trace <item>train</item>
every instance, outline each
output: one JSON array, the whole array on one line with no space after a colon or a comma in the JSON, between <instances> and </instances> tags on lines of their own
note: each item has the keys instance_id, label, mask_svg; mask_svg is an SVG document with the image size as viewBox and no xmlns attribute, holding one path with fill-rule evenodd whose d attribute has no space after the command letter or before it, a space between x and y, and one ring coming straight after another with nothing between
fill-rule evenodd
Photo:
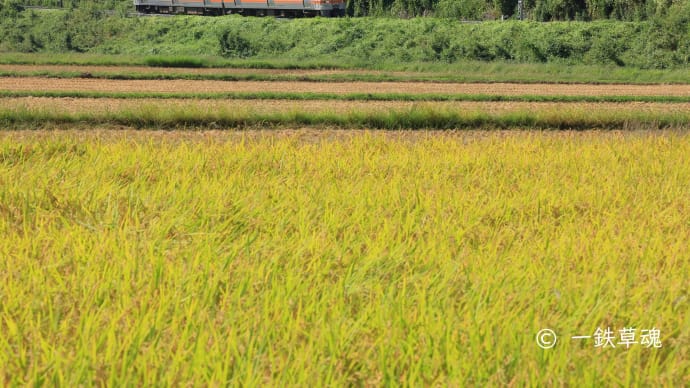
<instances>
[{"instance_id":1,"label":"train","mask_svg":"<svg viewBox=\"0 0 690 388\"><path fill-rule=\"evenodd\" d=\"M175 14L208 15L216 16L234 14L249 16L303 17L308 16L337 17L345 16L346 0L134 0L136 11L143 14Z\"/></svg>"}]
</instances>

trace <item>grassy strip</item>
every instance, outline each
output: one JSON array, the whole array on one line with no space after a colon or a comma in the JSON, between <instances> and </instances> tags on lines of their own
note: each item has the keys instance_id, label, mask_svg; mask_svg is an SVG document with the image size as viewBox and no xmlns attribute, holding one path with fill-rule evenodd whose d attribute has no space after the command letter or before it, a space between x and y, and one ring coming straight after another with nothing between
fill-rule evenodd
<instances>
[{"instance_id":1,"label":"grassy strip","mask_svg":"<svg viewBox=\"0 0 690 388\"><path fill-rule=\"evenodd\" d=\"M261 69L366 69L379 68L363 62L351 63L339 60L300 60L276 58L248 59L226 59L219 56L197 56L193 58L185 56L175 57L167 56L114 55L82 53L4 53L0 58L0 64L31 65L85 65L108 66L143 66L177 68L228 68ZM423 68L423 64L417 64L416 68Z\"/></svg>"},{"instance_id":2,"label":"grassy strip","mask_svg":"<svg viewBox=\"0 0 690 388\"><path fill-rule=\"evenodd\" d=\"M531 65L509 64L484 64L484 68L479 67L459 68L452 66L446 68L438 66L428 68L422 67L394 69L390 71L414 71L416 74L375 73L377 74L356 73L324 74L258 74L254 73L236 74L197 74L185 72L183 68L174 73L125 73L126 69L113 68L113 71L95 72L71 71L0 71L0 77L89 78L127 80L170 80L174 79L230 81L298 81L321 82L456 82L468 83L477 82L485 83L504 82L527 83L606 84L626 84L645 85L668 84L690 84L690 73L686 69L664 71L626 69L625 73L620 70L592 68L585 66L574 66L570 68L539 72ZM252 68L259 69L312 70L336 69L329 67L277 67L256 65L255 67L231 66L239 69ZM92 65L103 65L96 63Z\"/></svg>"},{"instance_id":3,"label":"grassy strip","mask_svg":"<svg viewBox=\"0 0 690 388\"><path fill-rule=\"evenodd\" d=\"M599 112L550 110L534 111L523 110L494 114L478 111L464 111L418 107L391 110L386 112L321 112L315 113L298 111L263 113L246 110L233 110L221 109L211 112L186 108L163 108L145 105L140 108L98 113L94 112L67 113L46 109L17 108L0 110L0 125L9 128L40 128L56 125L118 125L139 128L174 129L187 128L239 128L251 126L283 126L287 125L304 126L336 126L345 128L398 129L526 128L545 129L598 129L679 128L690 128L690 113L636 112Z\"/></svg>"},{"instance_id":4,"label":"grassy strip","mask_svg":"<svg viewBox=\"0 0 690 388\"><path fill-rule=\"evenodd\" d=\"M115 80L204 80L227 81L277 81L300 82L411 82L476 83L501 83L505 82L531 84L537 83L544 84L624 84L645 85L668 84L690 84L690 79L686 80L681 78L666 79L662 78L612 78L552 77L512 74L472 74L454 73L382 74L352 73L330 74L260 74L256 73L236 74L226 74L162 73L126 73L126 68L116 72L48 71L0 71L0 77L40 77L61 79L82 78L89 78Z\"/></svg>"},{"instance_id":5,"label":"grassy strip","mask_svg":"<svg viewBox=\"0 0 690 388\"><path fill-rule=\"evenodd\" d=\"M440 102L444 101L473 102L586 102L594 103L599 102L617 103L640 102L669 103L690 103L690 96L641 96L623 95L619 96L551 95L500 95L478 94L433 94L383 93L350 93L346 94L328 93L294 92L239 92L217 93L167 93L145 92L104 92L82 91L4 91L0 90L0 98L42 97L49 98L100 98L123 99L228 99L247 100L251 99L264 100L305 100L366 101L419 101Z\"/></svg>"},{"instance_id":6,"label":"grassy strip","mask_svg":"<svg viewBox=\"0 0 690 388\"><path fill-rule=\"evenodd\" d=\"M163 67L186 68L201 68L207 65L205 61L201 58L183 57L147 57L144 61L147 66L156 67Z\"/></svg>"},{"instance_id":7,"label":"grassy strip","mask_svg":"<svg viewBox=\"0 0 690 388\"><path fill-rule=\"evenodd\" d=\"M182 72L184 68L221 68L306 70L311 69L322 69L400 71L427 73L445 73L437 76L441 79L457 79L466 82L474 81L553 82L599 83L690 83L690 73L687 68L663 69L643 69L605 65L570 65L559 63L523 63L499 60L487 62L483 61L464 60L453 63L441 62L397 61L374 63L345 61L341 58L324 57L317 59L265 58L237 59L228 59L217 56L173 57L122 55L85 54L3 53L0 57L0 64L49 65L143 66L177 68Z\"/></svg>"},{"instance_id":8,"label":"grassy strip","mask_svg":"<svg viewBox=\"0 0 690 388\"><path fill-rule=\"evenodd\" d=\"M359 81L372 82L466 82L472 82L487 81L482 78L469 78L461 76L399 76L387 74L344 74L314 75L302 74L298 75L288 74L200 74L178 73L174 74L126 73L96 72L92 73L76 72L30 71L23 72L19 71L10 71L4 72L0 71L0 77L40 77L64 79L71 78L91 78L117 80L205 80L228 81L275 81L328 82L355 82ZM511 79L510 82L519 82L520 80Z\"/></svg>"}]
</instances>

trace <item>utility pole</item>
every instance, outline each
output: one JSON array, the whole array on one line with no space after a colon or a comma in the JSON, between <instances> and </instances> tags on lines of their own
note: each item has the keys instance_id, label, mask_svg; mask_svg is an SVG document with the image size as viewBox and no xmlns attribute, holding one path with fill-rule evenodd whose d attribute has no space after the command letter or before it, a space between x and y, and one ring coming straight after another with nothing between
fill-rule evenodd
<instances>
[{"instance_id":1,"label":"utility pole","mask_svg":"<svg viewBox=\"0 0 690 388\"><path fill-rule=\"evenodd\" d=\"M518 8L519 20L523 20L523 0L518 0Z\"/></svg>"}]
</instances>

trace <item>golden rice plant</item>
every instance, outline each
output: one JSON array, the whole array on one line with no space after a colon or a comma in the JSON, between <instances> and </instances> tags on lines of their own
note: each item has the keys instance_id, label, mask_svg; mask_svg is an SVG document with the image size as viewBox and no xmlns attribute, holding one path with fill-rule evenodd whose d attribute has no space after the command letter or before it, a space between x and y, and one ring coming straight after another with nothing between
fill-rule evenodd
<instances>
[{"instance_id":1,"label":"golden rice plant","mask_svg":"<svg viewBox=\"0 0 690 388\"><path fill-rule=\"evenodd\" d=\"M0 133L0 382L11 385L301 385L439 385L443 386L602 385L682 386L690 384L690 329L688 291L690 239L690 138L682 132L503 132L427 134L423 133L318 132L301 136L280 134L91 132L65 131ZM594 339L570 339L579 335L592 335L597 328L636 329L638 343L644 329L660 329L661 348L633 346L595 347ZM560 336L555 348L538 348L535 334L548 327Z\"/></svg>"}]
</instances>

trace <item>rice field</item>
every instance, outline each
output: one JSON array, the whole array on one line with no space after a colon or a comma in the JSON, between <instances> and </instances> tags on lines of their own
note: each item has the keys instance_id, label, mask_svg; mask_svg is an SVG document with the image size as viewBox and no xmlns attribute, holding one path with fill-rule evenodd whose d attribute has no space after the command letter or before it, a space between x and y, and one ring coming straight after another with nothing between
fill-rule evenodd
<instances>
[{"instance_id":1,"label":"rice field","mask_svg":"<svg viewBox=\"0 0 690 388\"><path fill-rule=\"evenodd\" d=\"M242 386L685 386L690 385L690 259L690 147L688 102L669 99L690 96L688 85L482 84L423 82L227 82L203 80L127 80L20 77L0 78L0 93L26 91L37 96L0 96L0 382L5 385ZM403 101L320 101L318 93L443 93L481 96L494 86L495 96L639 96L650 101ZM162 93L283 92L308 95L307 99L170 98ZM104 96L41 97L46 92L104 92ZM551 329L558 337L552 349L540 330ZM161 93L158 97L108 96L117 93Z\"/></svg>"},{"instance_id":2,"label":"rice field","mask_svg":"<svg viewBox=\"0 0 690 388\"><path fill-rule=\"evenodd\" d=\"M90 113L111 113L130 110L182 110L197 111L204 114L210 114L215 111L244 111L255 114L274 112L298 112L312 113L327 112L348 114L357 113L368 113L410 110L414 108L443 111L453 110L469 112L482 112L493 114L516 112L576 112L580 114L613 114L617 112L654 114L659 113L672 113L681 114L690 112L690 102L680 103L642 102L617 103L603 102L533 102L511 101L441 101L437 102L413 101L360 101L298 100L282 99L258 101L250 99L222 99L128 98L66 98L44 97L3 98L4 109L23 109L75 114L86 111Z\"/></svg>"},{"instance_id":3,"label":"rice field","mask_svg":"<svg viewBox=\"0 0 690 388\"><path fill-rule=\"evenodd\" d=\"M690 121L689 103L647 103L641 102L619 103L483 102L334 101L302 100L221 100L159 99L55 98L29 97L25 98L5 98L6 108L0 108L0 122L18 128L53 128L62 126L117 125L141 128L174 129L196 129L239 128L269 126L314 125L361 129L426 129L499 128L580 129L596 128L617 129L642 129L685 128Z\"/></svg>"},{"instance_id":4,"label":"rice field","mask_svg":"<svg viewBox=\"0 0 690 388\"><path fill-rule=\"evenodd\" d=\"M454 83L432 82L319 82L297 81L230 81L173 79L155 80L124 80L81 78L8 77L7 77L0 77L0 90L11 91L74 91L147 92L166 93L186 91L191 93L230 92L287 92L310 93L388 93L443 94L525 95L608 96L624 95L667 96L690 96L690 84L648 85L620 84L611 85L597 84L533 84L511 83Z\"/></svg>"}]
</instances>

